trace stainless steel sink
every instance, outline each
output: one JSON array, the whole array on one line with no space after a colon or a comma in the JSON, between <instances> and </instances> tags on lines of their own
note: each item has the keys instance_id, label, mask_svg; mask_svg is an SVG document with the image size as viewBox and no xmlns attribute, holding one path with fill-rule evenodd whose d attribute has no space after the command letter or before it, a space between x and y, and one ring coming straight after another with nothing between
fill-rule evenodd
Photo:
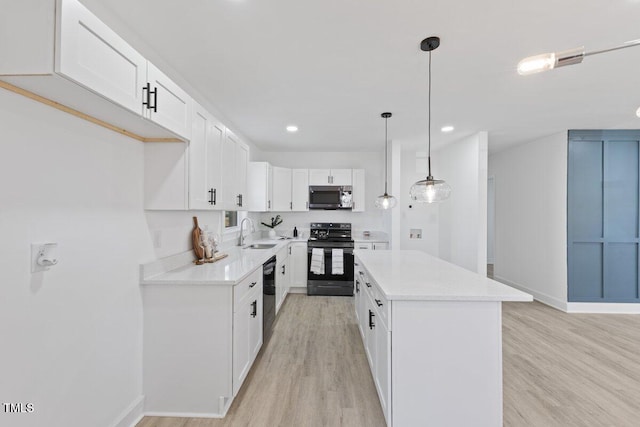
<instances>
[{"instance_id":1,"label":"stainless steel sink","mask_svg":"<svg viewBox=\"0 0 640 427\"><path fill-rule=\"evenodd\" d=\"M270 249L276 246L278 244L255 243L257 244L253 244L245 246L244 249Z\"/></svg>"}]
</instances>

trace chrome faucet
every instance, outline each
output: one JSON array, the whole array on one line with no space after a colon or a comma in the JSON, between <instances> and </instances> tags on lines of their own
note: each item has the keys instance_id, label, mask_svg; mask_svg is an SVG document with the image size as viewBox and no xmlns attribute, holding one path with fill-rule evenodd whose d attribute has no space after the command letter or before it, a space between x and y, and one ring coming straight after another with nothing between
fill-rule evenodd
<instances>
[{"instance_id":1,"label":"chrome faucet","mask_svg":"<svg viewBox=\"0 0 640 427\"><path fill-rule=\"evenodd\" d=\"M245 221L249 221L249 222L251 226L251 232L255 232L255 229L253 221L248 217L244 217L246 218L243 218L240 224L240 233L238 241L238 246L243 246L244 244L244 240L245 238L243 234L244 226Z\"/></svg>"}]
</instances>

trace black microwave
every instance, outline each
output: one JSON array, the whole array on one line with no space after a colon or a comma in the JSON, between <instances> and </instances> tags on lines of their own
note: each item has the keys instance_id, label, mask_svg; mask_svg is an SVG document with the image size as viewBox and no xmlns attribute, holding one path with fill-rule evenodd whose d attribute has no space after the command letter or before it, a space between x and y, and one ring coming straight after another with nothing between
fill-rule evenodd
<instances>
[{"instance_id":1,"label":"black microwave","mask_svg":"<svg viewBox=\"0 0 640 427\"><path fill-rule=\"evenodd\" d=\"M348 209L352 209L352 186L309 186L309 209L322 209L327 210Z\"/></svg>"}]
</instances>

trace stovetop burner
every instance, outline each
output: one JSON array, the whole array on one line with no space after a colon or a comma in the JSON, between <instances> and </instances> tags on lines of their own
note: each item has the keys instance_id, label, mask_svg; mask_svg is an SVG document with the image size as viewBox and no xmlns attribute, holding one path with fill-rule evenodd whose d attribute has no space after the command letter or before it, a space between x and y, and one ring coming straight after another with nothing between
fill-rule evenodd
<instances>
[{"instance_id":1,"label":"stovetop burner","mask_svg":"<svg viewBox=\"0 0 640 427\"><path fill-rule=\"evenodd\" d=\"M309 241L312 242L316 241L331 242L353 242L351 235L351 223L310 223L310 234Z\"/></svg>"}]
</instances>

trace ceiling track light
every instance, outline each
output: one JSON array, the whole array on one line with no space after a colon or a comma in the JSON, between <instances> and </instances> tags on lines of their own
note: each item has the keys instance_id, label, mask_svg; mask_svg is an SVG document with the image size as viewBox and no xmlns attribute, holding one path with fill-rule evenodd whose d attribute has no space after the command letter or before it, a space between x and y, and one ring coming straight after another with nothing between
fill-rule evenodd
<instances>
[{"instance_id":1,"label":"ceiling track light","mask_svg":"<svg viewBox=\"0 0 640 427\"><path fill-rule=\"evenodd\" d=\"M451 191L451 187L443 180L435 180L431 173L431 158L430 154L431 144L431 57L432 51L439 47L441 38L434 36L424 39L421 43L421 50L429 52L428 85L428 175L425 180L418 181L411 186L410 191L410 197L413 201L425 203L431 203L443 201L449 198Z\"/></svg>"},{"instance_id":2,"label":"ceiling track light","mask_svg":"<svg viewBox=\"0 0 640 427\"><path fill-rule=\"evenodd\" d=\"M546 53L525 58L518 63L517 70L520 75L528 75L546 71L568 65L578 64L582 62L585 57L627 48L640 45L640 39L626 42L621 45L596 51L586 52L584 47L576 48L558 52Z\"/></svg>"}]
</instances>

